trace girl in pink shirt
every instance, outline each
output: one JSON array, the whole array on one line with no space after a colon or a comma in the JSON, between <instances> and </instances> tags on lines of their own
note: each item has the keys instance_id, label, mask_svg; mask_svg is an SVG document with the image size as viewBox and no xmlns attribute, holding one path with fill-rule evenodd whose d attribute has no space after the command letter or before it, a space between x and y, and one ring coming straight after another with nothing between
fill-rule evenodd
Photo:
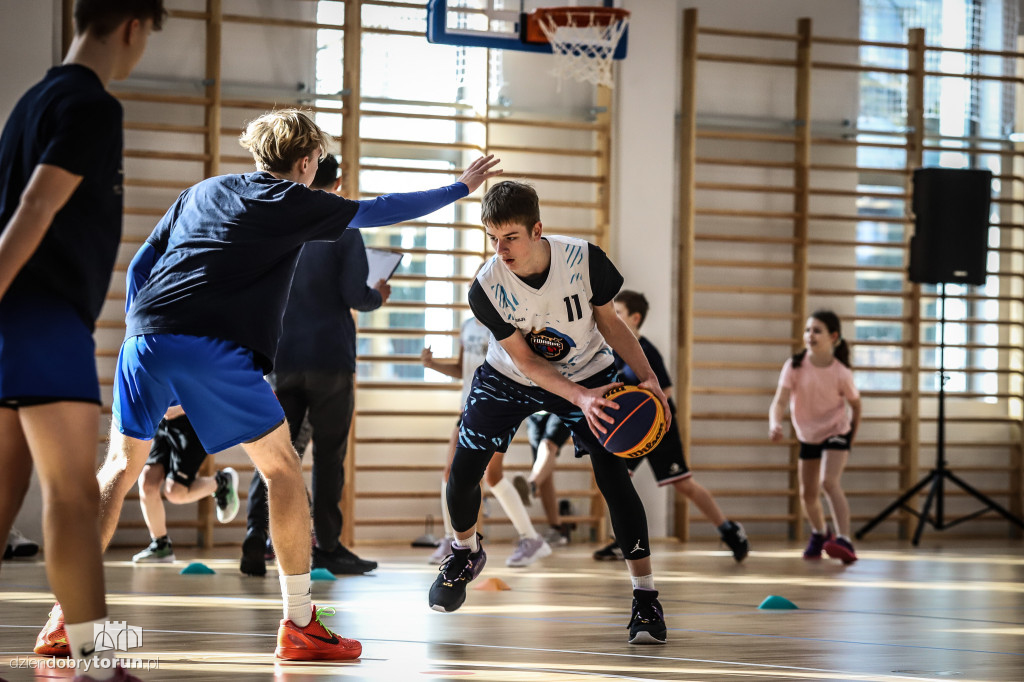
<instances>
[{"instance_id":1,"label":"girl in pink shirt","mask_svg":"<svg viewBox=\"0 0 1024 682\"><path fill-rule=\"evenodd\" d=\"M815 311L807 321L803 336L805 349L785 362L770 410L770 438L776 442L783 440L782 420L788 403L797 438L800 443L799 476L802 505L811 526L812 534L803 556L807 560L820 559L822 552L849 565L857 559L850 538L850 514L846 497L840 485L840 477L847 463L850 447L860 419L861 404L849 363L849 349L841 334L840 320L832 311ZM828 501L838 535L833 537L827 526L820 499L822 488Z\"/></svg>"}]
</instances>

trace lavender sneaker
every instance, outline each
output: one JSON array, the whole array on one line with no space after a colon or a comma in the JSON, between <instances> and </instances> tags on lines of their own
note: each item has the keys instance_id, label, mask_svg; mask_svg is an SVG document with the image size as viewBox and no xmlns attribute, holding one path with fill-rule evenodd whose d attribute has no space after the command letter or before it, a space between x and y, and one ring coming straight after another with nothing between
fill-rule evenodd
<instances>
[{"instance_id":1,"label":"lavender sneaker","mask_svg":"<svg viewBox=\"0 0 1024 682\"><path fill-rule=\"evenodd\" d=\"M482 545L482 538L478 533L477 538L480 548L473 554L469 548L464 548L453 544L452 551L440 568L440 573L429 590L428 601L431 609L441 612L454 612L465 602L467 585L479 575L486 563L486 554Z\"/></svg>"},{"instance_id":2,"label":"lavender sneaker","mask_svg":"<svg viewBox=\"0 0 1024 682\"><path fill-rule=\"evenodd\" d=\"M506 565L510 567L525 567L530 565L540 559L551 555L552 551L551 546L540 536L533 538L521 538L518 542L513 552L506 561Z\"/></svg>"},{"instance_id":3,"label":"lavender sneaker","mask_svg":"<svg viewBox=\"0 0 1024 682\"><path fill-rule=\"evenodd\" d=\"M436 549L428 559L428 563L435 565L439 565L443 563L446 557L452 553L452 538L446 536L441 539Z\"/></svg>"}]
</instances>

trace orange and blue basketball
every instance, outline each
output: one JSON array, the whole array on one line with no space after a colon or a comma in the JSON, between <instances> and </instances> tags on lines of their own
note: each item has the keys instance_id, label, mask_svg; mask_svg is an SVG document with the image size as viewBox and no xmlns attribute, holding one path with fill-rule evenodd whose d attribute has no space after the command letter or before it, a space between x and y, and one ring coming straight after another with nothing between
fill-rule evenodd
<instances>
[{"instance_id":1,"label":"orange and blue basketball","mask_svg":"<svg viewBox=\"0 0 1024 682\"><path fill-rule=\"evenodd\" d=\"M637 458L645 455L656 447L666 432L666 423L663 405L653 393L637 386L625 385L608 391L604 397L615 402L620 406L618 410L605 409L605 413L614 418L614 423L602 422L608 431L604 434L597 434L602 445L613 454L625 458Z\"/></svg>"}]
</instances>

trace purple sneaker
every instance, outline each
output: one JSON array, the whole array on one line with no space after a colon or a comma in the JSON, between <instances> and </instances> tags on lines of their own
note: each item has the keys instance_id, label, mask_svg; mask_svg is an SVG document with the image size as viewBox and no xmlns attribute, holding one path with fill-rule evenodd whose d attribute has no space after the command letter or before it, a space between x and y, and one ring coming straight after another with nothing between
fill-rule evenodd
<instances>
[{"instance_id":1,"label":"purple sneaker","mask_svg":"<svg viewBox=\"0 0 1024 682\"><path fill-rule=\"evenodd\" d=\"M845 566L854 563L857 559L854 549L851 543L844 538L838 537L836 538L830 538L824 544L823 548L825 553L831 558L840 560Z\"/></svg>"},{"instance_id":2,"label":"purple sneaker","mask_svg":"<svg viewBox=\"0 0 1024 682\"><path fill-rule=\"evenodd\" d=\"M479 575L486 563L486 554L482 545L482 538L478 533L477 538L480 548L473 554L470 549L453 544L452 551L440 569L440 573L430 588L428 600L431 609L441 612L454 612L465 602L467 585Z\"/></svg>"},{"instance_id":3,"label":"purple sneaker","mask_svg":"<svg viewBox=\"0 0 1024 682\"><path fill-rule=\"evenodd\" d=\"M807 546L803 554L804 560L820 560L822 556L822 551L827 542L832 541L832 536L830 532L824 534L812 532Z\"/></svg>"},{"instance_id":4,"label":"purple sneaker","mask_svg":"<svg viewBox=\"0 0 1024 682\"><path fill-rule=\"evenodd\" d=\"M510 567L525 567L530 565L539 559L552 555L552 549L546 540L540 536L533 538L521 538L518 542L515 549L506 561L506 565Z\"/></svg>"}]
</instances>

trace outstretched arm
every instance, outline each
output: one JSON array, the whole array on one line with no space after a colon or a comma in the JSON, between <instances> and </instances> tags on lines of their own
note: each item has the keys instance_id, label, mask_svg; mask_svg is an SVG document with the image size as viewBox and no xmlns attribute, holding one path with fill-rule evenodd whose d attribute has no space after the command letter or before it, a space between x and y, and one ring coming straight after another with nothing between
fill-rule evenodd
<instances>
[{"instance_id":1,"label":"outstretched arm","mask_svg":"<svg viewBox=\"0 0 1024 682\"><path fill-rule=\"evenodd\" d=\"M479 158L469 165L455 183L441 188L418 192L387 194L372 199L358 201L359 207L349 226L354 228L375 227L393 224L427 215L464 197L476 190L488 179L501 173L502 169L492 170L500 160L490 155Z\"/></svg>"},{"instance_id":2,"label":"outstretched arm","mask_svg":"<svg viewBox=\"0 0 1024 682\"><path fill-rule=\"evenodd\" d=\"M34 253L43 239L57 213L67 202L82 181L82 176L74 174L57 166L39 163L35 168L20 198L18 207L0 235L0 299L4 295L17 275Z\"/></svg>"}]
</instances>

